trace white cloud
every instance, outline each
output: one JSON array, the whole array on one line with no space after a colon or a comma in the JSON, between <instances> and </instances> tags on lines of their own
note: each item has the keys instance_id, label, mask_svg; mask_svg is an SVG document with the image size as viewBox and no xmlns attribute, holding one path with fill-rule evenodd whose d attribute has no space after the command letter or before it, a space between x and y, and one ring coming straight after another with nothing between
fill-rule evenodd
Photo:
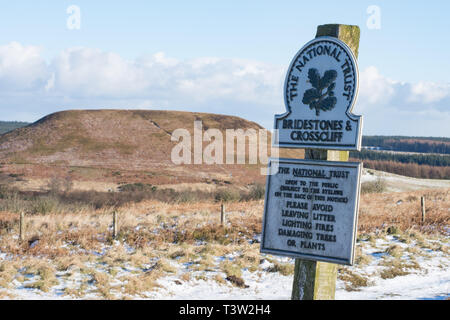
<instances>
[{"instance_id":1,"label":"white cloud","mask_svg":"<svg viewBox=\"0 0 450 320\"><path fill-rule=\"evenodd\" d=\"M89 48L70 48L63 51L48 64L41 56L41 47L27 46L14 42L0 47L0 108L3 112L3 119L31 120L57 110L73 108L145 108L187 110L238 115L260 123L271 130L273 123L273 115L285 112L283 90L285 71L283 67L256 61L210 57L182 60L172 58L161 52L131 60L127 60L115 53ZM364 116L365 134L399 134L412 135L419 131L424 135L450 136L448 121L450 117L450 84L425 82L413 83L403 83L387 78L374 65L360 71L360 93L354 112ZM20 115L29 114L29 118L18 118Z\"/></svg>"},{"instance_id":2,"label":"white cloud","mask_svg":"<svg viewBox=\"0 0 450 320\"><path fill-rule=\"evenodd\" d=\"M395 92L394 87L396 82L386 78L381 75L376 67L371 66L360 72L360 87L359 98L368 104L372 105L385 102L393 96Z\"/></svg>"},{"instance_id":3,"label":"white cloud","mask_svg":"<svg viewBox=\"0 0 450 320\"><path fill-rule=\"evenodd\" d=\"M53 90L57 91L63 94L85 97L102 97L107 96L115 98L139 94L145 87L146 78L142 69L135 65L134 61L128 61L114 53L106 53L97 49L83 48L72 48L63 51L53 62L51 66L55 75Z\"/></svg>"},{"instance_id":4,"label":"white cloud","mask_svg":"<svg viewBox=\"0 0 450 320\"><path fill-rule=\"evenodd\" d=\"M413 102L422 102L428 104L438 102L446 98L450 97L450 84L445 84L430 82L420 82L411 86L411 92L412 94L410 100Z\"/></svg>"},{"instance_id":5,"label":"white cloud","mask_svg":"<svg viewBox=\"0 0 450 320\"><path fill-rule=\"evenodd\" d=\"M47 66L44 60L41 56L41 48L34 46L24 46L16 42L12 42L6 45L0 46L0 91L26 91L32 89L36 89L45 84L48 73Z\"/></svg>"},{"instance_id":6,"label":"white cloud","mask_svg":"<svg viewBox=\"0 0 450 320\"><path fill-rule=\"evenodd\" d=\"M53 62L51 66L55 79L49 79L46 87L62 94L77 97L87 97L134 98L151 99L155 101L168 99L181 102L205 102L211 99L222 98L265 103L274 102L274 97L281 96L281 80L283 76L282 68L256 62L234 59L200 58L184 61L166 57L164 53L160 52L151 56L128 61L115 54L87 48L72 48L63 51Z\"/></svg>"},{"instance_id":7,"label":"white cloud","mask_svg":"<svg viewBox=\"0 0 450 320\"><path fill-rule=\"evenodd\" d=\"M390 107L408 110L419 108L423 110L423 107L435 107L442 110L442 106L446 99L450 98L450 83L440 83L428 82L408 83L395 81L381 75L376 67L370 66L363 70L360 74L360 92L359 96L361 100L359 103L363 109L372 106L389 105ZM450 111L450 105L446 105L445 111Z\"/></svg>"},{"instance_id":8,"label":"white cloud","mask_svg":"<svg viewBox=\"0 0 450 320\"><path fill-rule=\"evenodd\" d=\"M155 53L153 56L154 61L158 64L160 64L164 66L171 67L175 66L178 64L178 60L173 58L167 58L164 52L157 52L159 53Z\"/></svg>"},{"instance_id":9,"label":"white cloud","mask_svg":"<svg viewBox=\"0 0 450 320\"><path fill-rule=\"evenodd\" d=\"M450 136L450 102L450 84L426 82L412 83L401 83L387 78L380 74L377 68L371 66L362 71L360 75L361 81L359 100L355 110L364 116L365 128L364 134L388 134L432 136Z\"/></svg>"}]
</instances>

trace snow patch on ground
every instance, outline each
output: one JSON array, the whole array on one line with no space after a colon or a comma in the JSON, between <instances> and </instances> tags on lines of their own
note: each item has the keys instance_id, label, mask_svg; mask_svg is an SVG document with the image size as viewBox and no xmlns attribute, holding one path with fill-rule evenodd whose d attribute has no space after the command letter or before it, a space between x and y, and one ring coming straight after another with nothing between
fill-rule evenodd
<instances>
[{"instance_id":1,"label":"snow patch on ground","mask_svg":"<svg viewBox=\"0 0 450 320\"><path fill-rule=\"evenodd\" d=\"M418 190L422 189L439 188L450 188L450 180L427 179L423 179L408 177L371 169L364 169L361 178L361 183L368 182L373 182L378 179L382 179L386 184L387 188L386 189L387 192L402 192Z\"/></svg>"},{"instance_id":2,"label":"snow patch on ground","mask_svg":"<svg viewBox=\"0 0 450 320\"><path fill-rule=\"evenodd\" d=\"M382 279L379 272L386 268L381 263L393 258L385 250L394 244L405 250L409 247L415 247L415 243L406 244L399 241L393 235L383 239L378 239L371 243L364 241L358 243L363 253L372 257L372 261L366 265L357 265L350 267L345 267L352 272L369 278L371 283L367 286L358 287L354 290L347 291L345 282L338 278L336 286L336 300L407 299L447 299L450 295L450 274L448 270L450 263L449 255L443 251L435 251L428 249L424 255L417 255L413 258L420 266L420 270L409 270L409 274L388 279ZM158 279L158 283L161 287L149 292L144 292L142 296L135 296L136 299L191 299L195 300L210 299L214 300L243 299L285 300L290 298L292 287L292 275L284 276L276 272L265 272L271 263L264 259L258 271L254 272L243 270L242 276L247 288L239 288L227 283L220 283L214 280L214 276L219 275L225 279L225 273L218 271L193 271L189 281L180 281L180 274L186 270L186 266L175 262L171 263L178 268L178 273ZM36 289L26 288L26 284L35 281L35 277L30 276L23 283L16 280L12 282L13 288L6 291L5 299L46 300L73 299L75 298L64 294L64 289L81 280L83 275L74 273L68 278L64 277L64 271L56 274L60 282L47 293ZM103 299L95 293L95 286L92 282L82 299ZM293 263L293 259L269 256L274 259L284 263L289 262ZM403 262L408 263L413 257L405 253L402 257ZM125 274L137 271L130 267L128 270L121 270L119 274ZM90 263L89 267L96 268L100 272L104 271L97 265ZM116 280L112 285L121 285L120 281ZM115 298L122 298L119 293ZM2 258L6 258L4 254L0 254ZM0 293L5 293L1 288Z\"/></svg>"}]
</instances>

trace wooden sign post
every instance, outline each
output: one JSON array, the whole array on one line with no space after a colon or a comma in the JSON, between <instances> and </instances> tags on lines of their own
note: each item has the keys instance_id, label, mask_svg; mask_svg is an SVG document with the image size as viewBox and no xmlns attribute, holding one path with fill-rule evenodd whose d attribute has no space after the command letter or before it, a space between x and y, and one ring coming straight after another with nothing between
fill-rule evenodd
<instances>
[{"instance_id":1,"label":"wooden sign post","mask_svg":"<svg viewBox=\"0 0 450 320\"><path fill-rule=\"evenodd\" d=\"M296 257L292 296L292 300L334 300L337 274L337 263L351 265L354 258L360 179L362 167L360 163L348 162L349 150L361 150L362 117L351 113L358 92L358 71L356 61L358 52L360 31L358 26L329 24L318 26L316 38L305 45L294 58L288 70L285 86L285 101L287 113L275 116L275 129L279 129L279 135L275 136L274 145L279 147L298 148L305 148L305 160L295 159L272 159L268 166L277 165L278 173L267 178L265 206L261 252Z\"/></svg>"},{"instance_id":2,"label":"wooden sign post","mask_svg":"<svg viewBox=\"0 0 450 320\"><path fill-rule=\"evenodd\" d=\"M308 260L296 259L295 266L293 286L291 300L335 300L335 293L337 274L337 264ZM316 37L323 36L329 36L338 38L347 44L352 50L357 58L358 54L360 33L359 27L348 25L331 24L329 25L323 25L318 27ZM343 161L348 161L349 157L349 151L305 149L305 159Z\"/></svg>"}]
</instances>

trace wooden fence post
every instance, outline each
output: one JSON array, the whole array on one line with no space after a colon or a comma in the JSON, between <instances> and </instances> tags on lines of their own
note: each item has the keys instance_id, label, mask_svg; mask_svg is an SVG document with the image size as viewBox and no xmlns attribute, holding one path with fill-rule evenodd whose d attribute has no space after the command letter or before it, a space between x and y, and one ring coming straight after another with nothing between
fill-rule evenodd
<instances>
[{"instance_id":1,"label":"wooden fence post","mask_svg":"<svg viewBox=\"0 0 450 320\"><path fill-rule=\"evenodd\" d=\"M300 259L295 259L294 279L291 300L335 300L335 293L337 274L337 264ZM334 24L318 25L316 36L328 36L335 37L346 43L357 57L359 46L360 30L358 26ZM344 151L313 149L305 149L305 159L337 161L348 161L349 157L349 151Z\"/></svg>"},{"instance_id":2,"label":"wooden fence post","mask_svg":"<svg viewBox=\"0 0 450 320\"><path fill-rule=\"evenodd\" d=\"M423 195L421 198L421 215L422 223L424 223L426 218L425 200L425 198Z\"/></svg>"},{"instance_id":3,"label":"wooden fence post","mask_svg":"<svg viewBox=\"0 0 450 320\"><path fill-rule=\"evenodd\" d=\"M226 218L225 207L223 203L221 205L221 224L223 227L226 223Z\"/></svg>"},{"instance_id":4,"label":"wooden fence post","mask_svg":"<svg viewBox=\"0 0 450 320\"><path fill-rule=\"evenodd\" d=\"M117 212L115 209L113 212L113 239L116 239L117 237L118 232L117 223L118 225L117 216Z\"/></svg>"},{"instance_id":5,"label":"wooden fence post","mask_svg":"<svg viewBox=\"0 0 450 320\"><path fill-rule=\"evenodd\" d=\"M25 237L25 226L24 215L24 211L20 212L19 227L19 238L20 242L23 242Z\"/></svg>"}]
</instances>

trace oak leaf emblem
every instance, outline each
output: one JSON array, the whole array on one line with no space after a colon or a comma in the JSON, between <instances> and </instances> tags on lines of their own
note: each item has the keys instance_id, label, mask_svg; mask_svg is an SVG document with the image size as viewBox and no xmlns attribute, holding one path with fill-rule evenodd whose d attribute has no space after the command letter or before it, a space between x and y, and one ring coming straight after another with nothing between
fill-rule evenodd
<instances>
[{"instance_id":1,"label":"oak leaf emblem","mask_svg":"<svg viewBox=\"0 0 450 320\"><path fill-rule=\"evenodd\" d=\"M334 70L326 70L322 78L319 72L316 68L311 68L308 72L309 83L311 83L312 88L305 91L304 95L302 100L303 104L309 105L311 110L315 109L317 117L318 115L319 117L320 111L327 111L332 110L335 106L337 102L334 91L336 85L334 81L335 81L337 77L337 72Z\"/></svg>"}]
</instances>

